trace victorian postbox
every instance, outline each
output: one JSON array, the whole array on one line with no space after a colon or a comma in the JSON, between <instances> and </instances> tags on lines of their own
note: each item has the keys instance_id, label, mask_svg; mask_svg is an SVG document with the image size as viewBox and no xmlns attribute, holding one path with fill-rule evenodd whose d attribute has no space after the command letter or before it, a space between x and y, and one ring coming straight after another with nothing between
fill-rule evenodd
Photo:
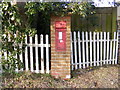
<instances>
[{"instance_id":1,"label":"victorian postbox","mask_svg":"<svg viewBox=\"0 0 120 90\"><path fill-rule=\"evenodd\" d=\"M55 36L56 44L55 42L56 46L55 44L56 50L57 51L66 51L66 21L56 21L55 24Z\"/></svg>"}]
</instances>

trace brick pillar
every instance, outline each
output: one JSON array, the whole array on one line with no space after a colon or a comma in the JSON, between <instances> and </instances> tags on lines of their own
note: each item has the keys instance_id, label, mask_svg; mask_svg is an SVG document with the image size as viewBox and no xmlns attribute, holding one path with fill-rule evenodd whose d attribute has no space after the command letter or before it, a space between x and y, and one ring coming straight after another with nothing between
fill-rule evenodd
<instances>
[{"instance_id":1,"label":"brick pillar","mask_svg":"<svg viewBox=\"0 0 120 90\"><path fill-rule=\"evenodd\" d=\"M71 48L70 44L70 40L71 26L71 17L69 16L60 17L58 16L52 16L51 19L51 75L55 77L56 78L67 79L71 78L70 65L70 51L71 53L70 49L71 50L70 46ZM56 38L56 31L55 26L56 28L56 22L59 22L62 21L66 22L66 37L63 33L63 36L61 37L65 38L65 46L66 48L63 49L65 50L59 51L55 48L57 47Z\"/></svg>"}]
</instances>

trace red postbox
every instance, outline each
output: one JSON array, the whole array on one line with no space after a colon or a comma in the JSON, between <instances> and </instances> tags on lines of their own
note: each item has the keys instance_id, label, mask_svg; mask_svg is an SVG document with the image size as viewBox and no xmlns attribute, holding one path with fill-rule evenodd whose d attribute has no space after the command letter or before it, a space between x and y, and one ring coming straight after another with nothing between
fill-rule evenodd
<instances>
[{"instance_id":1,"label":"red postbox","mask_svg":"<svg viewBox=\"0 0 120 90\"><path fill-rule=\"evenodd\" d=\"M56 50L57 51L66 51L66 21L56 21L55 24L55 36L56 44L55 42L56 46L55 44Z\"/></svg>"}]
</instances>

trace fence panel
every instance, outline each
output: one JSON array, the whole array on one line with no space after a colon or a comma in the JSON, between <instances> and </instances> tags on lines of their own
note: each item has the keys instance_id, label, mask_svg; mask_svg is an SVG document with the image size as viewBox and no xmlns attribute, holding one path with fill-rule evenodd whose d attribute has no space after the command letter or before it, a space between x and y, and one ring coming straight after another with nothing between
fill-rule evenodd
<instances>
[{"instance_id":1,"label":"fence panel","mask_svg":"<svg viewBox=\"0 0 120 90\"><path fill-rule=\"evenodd\" d=\"M37 35L37 33L34 37L30 37L26 35L25 40L25 45L26 43L25 51L22 51L22 52L18 57L17 53L15 57L16 59L20 59L24 66L22 69L20 69L17 67L15 71L17 72L25 70L25 71L29 71L37 73L48 73L50 72L49 63L50 65L49 55L50 57L49 52L50 43L49 45L49 39L48 35L43 36L41 33L41 35ZM6 60L8 55L9 54L11 53L4 52L4 56ZM24 48L24 47L22 47L22 43L18 46L21 48Z\"/></svg>"},{"instance_id":2,"label":"fence panel","mask_svg":"<svg viewBox=\"0 0 120 90\"><path fill-rule=\"evenodd\" d=\"M81 32L77 31L79 32L73 32L71 33L75 35L72 35L71 40L71 46L72 44L71 48L72 52L73 52L71 56L72 59L71 60L72 70L80 68L85 68L89 66L101 66L105 64L117 64L118 62L117 58L118 50L118 33L116 32L114 32L114 37L115 38L111 39L110 34L109 32ZM79 35L78 36L78 37L75 36ZM77 49L78 46L78 51ZM79 44L76 44L77 43Z\"/></svg>"},{"instance_id":3,"label":"fence panel","mask_svg":"<svg viewBox=\"0 0 120 90\"><path fill-rule=\"evenodd\" d=\"M40 35L35 35L35 37L28 37L27 35L26 39L26 43L27 47L24 49L26 49L24 55L25 53L25 57L26 57L24 61L25 61L25 66L26 70L30 70L31 72L40 73L49 73L50 70L49 65L50 61L49 63L50 60L49 59L50 54L49 56L49 49L50 45L49 43L49 39L48 35L43 36L42 34ZM28 42L29 40L29 44Z\"/></svg>"}]
</instances>

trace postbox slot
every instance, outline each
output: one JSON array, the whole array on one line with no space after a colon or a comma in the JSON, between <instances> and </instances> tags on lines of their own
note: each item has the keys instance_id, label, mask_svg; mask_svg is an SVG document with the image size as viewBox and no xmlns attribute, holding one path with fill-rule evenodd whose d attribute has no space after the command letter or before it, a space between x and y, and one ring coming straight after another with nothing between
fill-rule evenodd
<instances>
[{"instance_id":1,"label":"postbox slot","mask_svg":"<svg viewBox=\"0 0 120 90\"><path fill-rule=\"evenodd\" d=\"M58 35L60 41L61 39L62 41L62 32L59 32L59 37Z\"/></svg>"}]
</instances>

